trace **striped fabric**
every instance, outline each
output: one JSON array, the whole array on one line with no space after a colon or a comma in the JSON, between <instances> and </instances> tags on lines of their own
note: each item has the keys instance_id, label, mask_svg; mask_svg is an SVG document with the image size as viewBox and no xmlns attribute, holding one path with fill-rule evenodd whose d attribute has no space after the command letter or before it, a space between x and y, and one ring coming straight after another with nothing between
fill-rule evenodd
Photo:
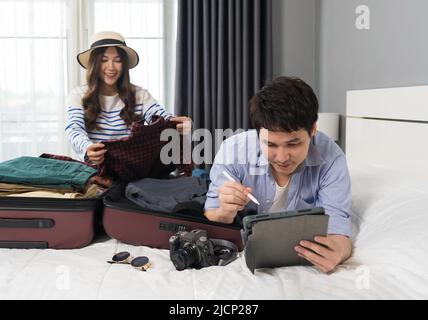
<instances>
[{"instance_id":1,"label":"striped fabric","mask_svg":"<svg viewBox=\"0 0 428 320\"><path fill-rule=\"evenodd\" d=\"M80 160L83 160L87 149L90 144L103 141L123 138L129 136L131 132L129 127L125 124L124 120L120 116L120 112L125 104L120 100L119 96L101 96L99 97L102 110L96 122L98 128L90 131L86 131L84 120L84 110L81 101L84 94L88 86L81 86L72 90L67 99L67 121L65 131L75 152ZM140 87L136 87L136 105L135 112L140 115L146 122L150 122L152 116L157 115L169 120L172 115L159 105L156 100L152 97L148 91Z\"/></svg>"}]
</instances>

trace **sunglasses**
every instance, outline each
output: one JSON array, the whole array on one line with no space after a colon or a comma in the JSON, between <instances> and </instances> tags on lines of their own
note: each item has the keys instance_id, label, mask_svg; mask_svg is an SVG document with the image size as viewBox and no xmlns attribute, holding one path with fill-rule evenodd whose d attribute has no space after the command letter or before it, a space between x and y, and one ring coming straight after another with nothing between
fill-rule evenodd
<instances>
[{"instance_id":1,"label":"sunglasses","mask_svg":"<svg viewBox=\"0 0 428 320\"><path fill-rule=\"evenodd\" d=\"M118 253L117 253L113 256L111 261L106 261L111 264L115 263L130 264L131 264L131 266L141 271L147 271L147 269L151 267L151 263L149 261L148 257L144 256L136 257L135 258L128 252L120 252Z\"/></svg>"}]
</instances>

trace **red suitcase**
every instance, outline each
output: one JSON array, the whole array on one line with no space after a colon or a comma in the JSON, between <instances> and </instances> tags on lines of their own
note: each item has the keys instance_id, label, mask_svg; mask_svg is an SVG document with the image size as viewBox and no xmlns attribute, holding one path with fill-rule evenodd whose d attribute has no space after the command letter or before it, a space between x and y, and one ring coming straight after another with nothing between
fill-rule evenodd
<instances>
[{"instance_id":1,"label":"red suitcase","mask_svg":"<svg viewBox=\"0 0 428 320\"><path fill-rule=\"evenodd\" d=\"M202 229L208 231L208 237L212 238L228 240L233 242L241 252L243 247L240 231L242 226L238 223L228 224L223 224L209 221L202 213L197 213L190 210L183 210L178 213L173 213L169 214L149 211L143 209L139 206L126 198L123 194L114 197L106 196L103 200L104 204L103 221L103 225L106 232L109 236L128 244L149 246L154 248L169 249L169 238L178 231L189 231L195 229Z\"/></svg>"},{"instance_id":2,"label":"red suitcase","mask_svg":"<svg viewBox=\"0 0 428 320\"><path fill-rule=\"evenodd\" d=\"M101 219L102 211L102 201L100 198L92 199L68 199L46 198L12 197L0 197L0 248L44 248L65 249L80 248L89 244L94 236L96 221Z\"/></svg>"}]
</instances>

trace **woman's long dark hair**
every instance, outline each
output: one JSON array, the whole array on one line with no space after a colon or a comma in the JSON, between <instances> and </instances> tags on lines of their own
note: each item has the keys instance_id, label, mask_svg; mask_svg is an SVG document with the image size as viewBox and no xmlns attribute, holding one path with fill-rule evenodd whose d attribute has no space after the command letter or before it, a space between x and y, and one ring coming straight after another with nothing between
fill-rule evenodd
<instances>
[{"instance_id":1,"label":"woman's long dark hair","mask_svg":"<svg viewBox=\"0 0 428 320\"><path fill-rule=\"evenodd\" d=\"M82 104L84 108L84 117L86 129L91 130L97 128L96 121L101 111L101 106L99 100L100 80L99 75L99 71L103 55L108 47L95 48L91 53L87 70L86 77L88 89L83 98L82 99ZM117 82L117 87L118 95L125 105L119 114L127 125L129 125L133 122L141 118L135 114L136 97L135 96L135 87L130 82L128 57L125 51L119 47L116 47L122 63L122 72Z\"/></svg>"}]
</instances>

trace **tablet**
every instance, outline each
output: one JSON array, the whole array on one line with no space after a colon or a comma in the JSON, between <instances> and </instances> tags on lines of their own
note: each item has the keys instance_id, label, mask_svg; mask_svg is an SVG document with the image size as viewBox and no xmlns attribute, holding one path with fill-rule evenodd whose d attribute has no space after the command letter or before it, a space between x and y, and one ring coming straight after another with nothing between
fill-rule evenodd
<instances>
[{"instance_id":1,"label":"tablet","mask_svg":"<svg viewBox=\"0 0 428 320\"><path fill-rule=\"evenodd\" d=\"M309 209L289 211L243 217L243 227L241 231L242 240L245 245L245 259L248 267L253 274L256 268L270 268L287 266L306 265L311 265L308 261L298 256L294 248L301 240L314 241L314 236L326 236L328 224L329 216L325 214L324 208L318 207Z\"/></svg>"},{"instance_id":2,"label":"tablet","mask_svg":"<svg viewBox=\"0 0 428 320\"><path fill-rule=\"evenodd\" d=\"M266 214L261 214L245 216L242 223L243 227L241 231L242 239L245 246L248 236L248 235L252 233L252 228L255 223L262 221L278 219L286 218L304 215L325 215L325 210L321 207L317 207L308 209L285 211L281 212L277 212Z\"/></svg>"}]
</instances>

